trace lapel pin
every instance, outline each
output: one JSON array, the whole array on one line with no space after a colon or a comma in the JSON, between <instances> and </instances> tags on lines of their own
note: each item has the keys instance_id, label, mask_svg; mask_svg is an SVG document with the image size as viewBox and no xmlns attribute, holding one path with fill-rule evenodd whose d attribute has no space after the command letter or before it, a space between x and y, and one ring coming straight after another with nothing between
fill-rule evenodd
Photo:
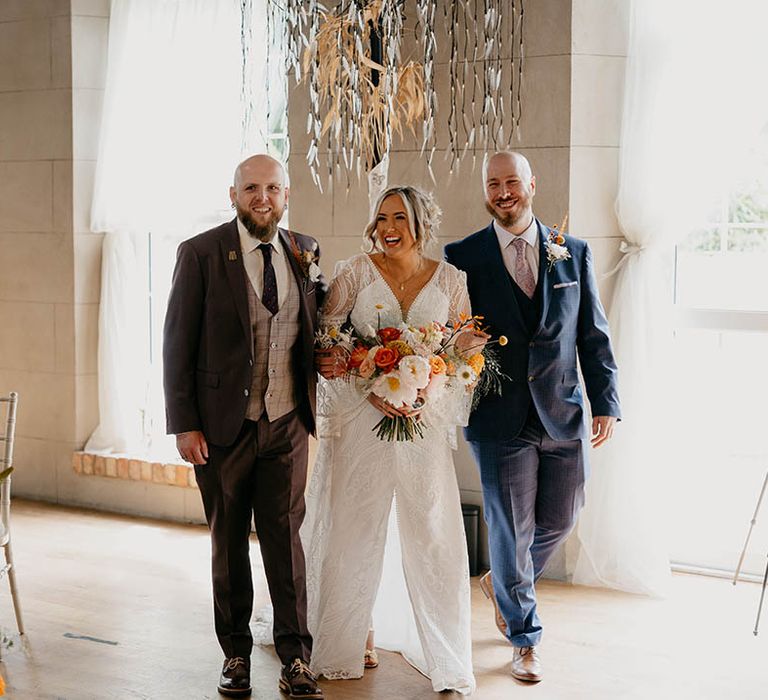
<instances>
[{"instance_id":1,"label":"lapel pin","mask_svg":"<svg viewBox=\"0 0 768 700\"><path fill-rule=\"evenodd\" d=\"M235 261L237 260L237 256L236 251L232 250L230 250L228 256L229 261Z\"/></svg>"}]
</instances>

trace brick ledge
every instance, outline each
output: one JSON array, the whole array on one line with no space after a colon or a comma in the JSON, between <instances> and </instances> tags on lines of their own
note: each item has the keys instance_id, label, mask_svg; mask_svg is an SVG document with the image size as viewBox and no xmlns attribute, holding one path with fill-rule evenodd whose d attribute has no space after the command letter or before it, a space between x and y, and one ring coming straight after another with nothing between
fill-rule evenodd
<instances>
[{"instance_id":1,"label":"brick ledge","mask_svg":"<svg viewBox=\"0 0 768 700\"><path fill-rule=\"evenodd\" d=\"M139 481L181 487L198 489L193 468L185 464L154 462L117 455L103 455L77 451L72 454L72 466L75 473L82 476L99 476L131 481Z\"/></svg>"}]
</instances>

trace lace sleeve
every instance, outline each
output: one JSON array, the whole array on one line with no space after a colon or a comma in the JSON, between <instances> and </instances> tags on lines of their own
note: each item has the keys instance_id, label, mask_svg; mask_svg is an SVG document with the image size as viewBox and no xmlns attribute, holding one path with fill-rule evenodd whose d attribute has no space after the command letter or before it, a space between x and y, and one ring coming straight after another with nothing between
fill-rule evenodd
<instances>
[{"instance_id":1,"label":"lace sleeve","mask_svg":"<svg viewBox=\"0 0 768 700\"><path fill-rule=\"evenodd\" d=\"M467 285L466 273L446 262L446 266L450 272L446 277L446 290L449 300L449 323L454 324L459 320L460 315L471 316L471 305Z\"/></svg>"},{"instance_id":2,"label":"lace sleeve","mask_svg":"<svg viewBox=\"0 0 768 700\"><path fill-rule=\"evenodd\" d=\"M424 412L424 418L434 425L442 427L444 431L448 442L452 449L457 449L456 426L466 426L469 419L472 395L464 386L457 382L449 382L445 387L442 399L432 402ZM448 320L450 324L458 323L462 314L467 316L471 315L471 306L468 292L465 272L458 269L449 263L445 263L439 279L439 284L449 301Z\"/></svg>"},{"instance_id":3,"label":"lace sleeve","mask_svg":"<svg viewBox=\"0 0 768 700\"><path fill-rule=\"evenodd\" d=\"M319 377L317 393L317 433L319 438L331 438L338 437L342 426L352 420L364 407L366 398L357 388L356 383L342 378L330 380ZM319 317L319 327L338 326L346 323L355 304L358 292L365 283L365 269L361 263L361 256L354 256L348 260L337 262Z\"/></svg>"},{"instance_id":4,"label":"lace sleeve","mask_svg":"<svg viewBox=\"0 0 768 700\"><path fill-rule=\"evenodd\" d=\"M337 262L320 314L319 323L320 327L325 327L333 325L338 326L346 322L355 302L359 286L355 270L354 259Z\"/></svg>"}]
</instances>

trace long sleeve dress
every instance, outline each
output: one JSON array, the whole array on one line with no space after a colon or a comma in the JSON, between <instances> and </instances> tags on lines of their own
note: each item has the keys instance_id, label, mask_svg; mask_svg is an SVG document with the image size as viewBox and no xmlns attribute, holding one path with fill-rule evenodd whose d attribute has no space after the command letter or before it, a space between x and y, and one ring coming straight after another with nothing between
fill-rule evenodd
<instances>
[{"instance_id":1,"label":"long sleeve dress","mask_svg":"<svg viewBox=\"0 0 768 700\"><path fill-rule=\"evenodd\" d=\"M361 678L362 674L366 635L373 619L377 646L402 653L407 660L431 680L435 691L453 689L468 695L475 687L471 661L470 594L466 541L452 453L457 425L466 421L468 406L467 396L450 396L423 411L424 437L410 442L385 442L372 430L382 415L349 380L323 381L319 393L319 448L306 496L307 514L301 531L307 562L308 621L313 638L312 671L331 679ZM339 325L349 320L361 335L371 335L376 327L455 322L470 308L464 273L442 261L404 315L397 299L368 255L358 255L338 264L321 315L321 325Z\"/></svg>"}]
</instances>

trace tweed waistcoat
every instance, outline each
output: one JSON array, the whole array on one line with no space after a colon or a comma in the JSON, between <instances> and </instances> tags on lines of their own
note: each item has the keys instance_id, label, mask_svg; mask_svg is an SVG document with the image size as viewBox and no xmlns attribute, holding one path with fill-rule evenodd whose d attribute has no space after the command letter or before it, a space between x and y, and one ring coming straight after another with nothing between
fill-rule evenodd
<instances>
[{"instance_id":1,"label":"tweed waistcoat","mask_svg":"<svg viewBox=\"0 0 768 700\"><path fill-rule=\"evenodd\" d=\"M296 382L298 369L295 365L297 354L295 347L300 334L300 303L298 287L293 275L288 274L288 293L282 305L274 316L265 308L256 294L249 279L247 283L249 314L251 323L253 343L253 371L246 418L256 422L264 412L270 422L294 410L298 404L298 389Z\"/></svg>"}]
</instances>

